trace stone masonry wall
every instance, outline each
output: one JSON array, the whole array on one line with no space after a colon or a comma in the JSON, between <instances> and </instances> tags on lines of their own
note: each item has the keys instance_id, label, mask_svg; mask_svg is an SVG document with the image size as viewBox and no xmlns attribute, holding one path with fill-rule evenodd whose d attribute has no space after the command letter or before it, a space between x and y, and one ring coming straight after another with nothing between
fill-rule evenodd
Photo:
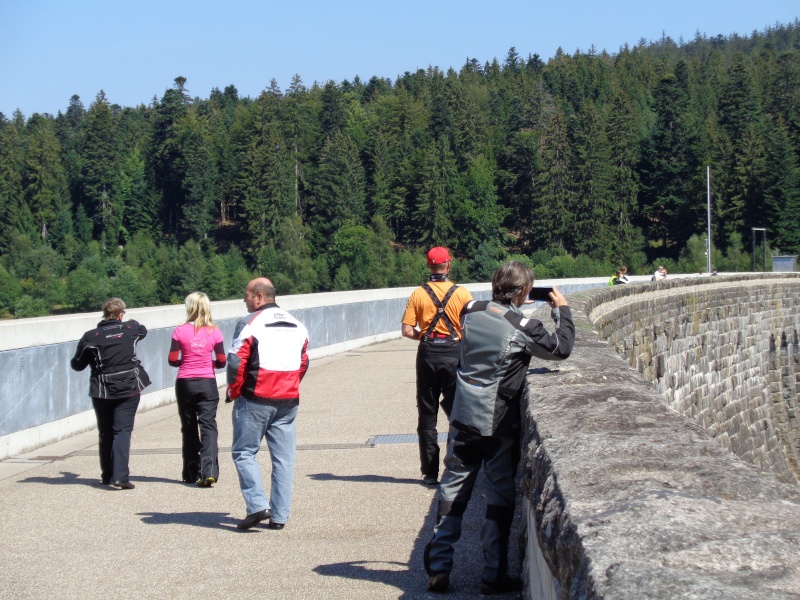
<instances>
[{"instance_id":1,"label":"stone masonry wall","mask_svg":"<svg viewBox=\"0 0 800 600\"><path fill-rule=\"evenodd\" d=\"M800 599L800 486L794 482L796 447L799 276L766 274L749 277L721 276L612 287L569 295L576 328L576 346L569 360L557 362L533 361L527 378L522 475L525 597L537 600L605 598L619 600L665 599ZM548 309L539 309L533 315L551 328Z\"/></svg>"},{"instance_id":2,"label":"stone masonry wall","mask_svg":"<svg viewBox=\"0 0 800 600\"><path fill-rule=\"evenodd\" d=\"M795 383L799 371L797 341L800 326L800 277L762 276L695 280L688 287L685 280L654 286L654 291L641 294L635 285L622 294L618 292L597 295L593 300L599 303L589 315L602 334L645 379L652 382L672 409L695 420L723 446L745 460L788 480L796 481L800 478L798 445L799 437ZM618 295L614 300L603 302L610 295Z\"/></svg>"}]
</instances>

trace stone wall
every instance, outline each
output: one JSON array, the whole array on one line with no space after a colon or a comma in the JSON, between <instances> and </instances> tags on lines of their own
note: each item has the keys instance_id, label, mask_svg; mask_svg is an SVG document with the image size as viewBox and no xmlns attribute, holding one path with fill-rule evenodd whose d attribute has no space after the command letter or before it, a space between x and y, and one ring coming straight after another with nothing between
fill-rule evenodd
<instances>
[{"instance_id":1,"label":"stone wall","mask_svg":"<svg viewBox=\"0 0 800 600\"><path fill-rule=\"evenodd\" d=\"M800 279L797 275L775 278L771 274L754 277L732 277L717 281L713 279L669 282L648 293L642 293L634 286L622 293L593 295L592 303L597 303L589 315L602 334L647 381L652 382L674 411L692 418L722 445L745 460L790 481L798 481L798 435L796 379L799 374L797 340L800 326Z\"/></svg>"},{"instance_id":2,"label":"stone wall","mask_svg":"<svg viewBox=\"0 0 800 600\"><path fill-rule=\"evenodd\" d=\"M557 363L533 363L528 379L522 492L526 529L526 596L532 598L700 598L800 598L800 488L794 481L795 363L800 277L765 275L749 277L718 277L614 287L569 296L577 328L576 347L571 359ZM547 311L539 310L535 316L547 322Z\"/></svg>"}]
</instances>

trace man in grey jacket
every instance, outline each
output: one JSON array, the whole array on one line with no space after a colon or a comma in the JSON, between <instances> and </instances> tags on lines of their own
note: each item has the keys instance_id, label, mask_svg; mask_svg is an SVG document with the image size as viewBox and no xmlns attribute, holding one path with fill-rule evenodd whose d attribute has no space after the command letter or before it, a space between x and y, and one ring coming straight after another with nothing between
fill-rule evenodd
<instances>
[{"instance_id":1,"label":"man in grey jacket","mask_svg":"<svg viewBox=\"0 0 800 600\"><path fill-rule=\"evenodd\" d=\"M481 594L499 594L521 589L520 579L508 575L507 550L516 494L515 476L520 454L520 398L531 357L560 361L569 357L574 343L575 331L567 301L554 287L549 296L556 328L553 333L548 332L540 321L525 318L519 308L526 301L534 281L533 271L523 263L511 260L496 271L492 280L492 301L471 301L461 312L462 334L461 358L457 376L455 399L450 417L450 431L444 473L441 480L437 519L432 538L425 548L425 567L429 576L428 589L435 592L447 592L453 560L453 544L460 538L462 521L479 470L483 464L487 490L487 508L481 534L484 562L481 587Z\"/></svg>"}]
</instances>

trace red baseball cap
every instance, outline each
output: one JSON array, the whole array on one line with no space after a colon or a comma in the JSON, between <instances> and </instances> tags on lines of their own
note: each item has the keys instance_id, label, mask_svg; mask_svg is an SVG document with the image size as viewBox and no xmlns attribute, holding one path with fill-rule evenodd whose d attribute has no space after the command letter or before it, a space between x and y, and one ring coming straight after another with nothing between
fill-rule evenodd
<instances>
[{"instance_id":1,"label":"red baseball cap","mask_svg":"<svg viewBox=\"0 0 800 600\"><path fill-rule=\"evenodd\" d=\"M433 265L441 264L451 260L448 250L446 248L437 246L433 248L428 252L427 257L427 265Z\"/></svg>"}]
</instances>

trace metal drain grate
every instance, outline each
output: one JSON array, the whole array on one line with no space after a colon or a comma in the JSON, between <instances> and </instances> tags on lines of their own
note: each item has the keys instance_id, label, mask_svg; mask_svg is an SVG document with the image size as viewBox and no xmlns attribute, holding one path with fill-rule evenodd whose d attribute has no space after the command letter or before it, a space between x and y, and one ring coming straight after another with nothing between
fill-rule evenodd
<instances>
[{"instance_id":1,"label":"metal drain grate","mask_svg":"<svg viewBox=\"0 0 800 600\"><path fill-rule=\"evenodd\" d=\"M380 444L416 443L418 442L418 434L391 434L389 435L377 435L370 438L367 443L375 445ZM447 441L447 432L438 432L437 441L441 443Z\"/></svg>"},{"instance_id":2,"label":"metal drain grate","mask_svg":"<svg viewBox=\"0 0 800 600\"><path fill-rule=\"evenodd\" d=\"M301 444L296 447L297 451L320 450L351 449L362 449L371 447L369 442L365 444L346 443L320 444ZM153 448L151 449L131 449L130 455L181 455L181 448ZM74 452L68 455L69 457L88 456L97 456L97 450L84 450ZM39 460L62 460L68 457L35 457ZM229 454L231 450L229 447L219 447L220 454ZM259 450L267 451L266 445L262 444Z\"/></svg>"}]
</instances>

